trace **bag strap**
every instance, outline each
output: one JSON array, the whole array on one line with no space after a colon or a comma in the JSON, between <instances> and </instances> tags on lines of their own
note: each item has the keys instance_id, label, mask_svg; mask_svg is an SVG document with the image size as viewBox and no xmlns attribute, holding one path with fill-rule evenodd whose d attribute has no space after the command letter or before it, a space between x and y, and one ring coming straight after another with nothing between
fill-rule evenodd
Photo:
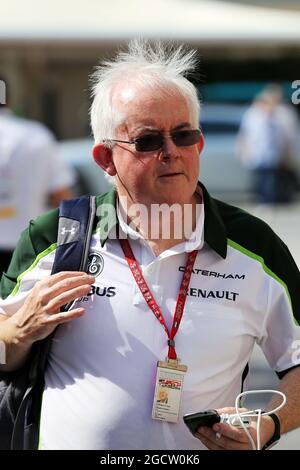
<instances>
[{"instance_id":1,"label":"bag strap","mask_svg":"<svg viewBox=\"0 0 300 470\"><path fill-rule=\"evenodd\" d=\"M54 262L52 269L52 274L64 271L86 271L87 265L89 247L96 210L95 196L84 196L82 197L68 200L64 200L61 204L59 210L59 217L57 243L57 247Z\"/></svg>"},{"instance_id":2,"label":"bag strap","mask_svg":"<svg viewBox=\"0 0 300 470\"><path fill-rule=\"evenodd\" d=\"M89 248L96 211L96 196L83 196L83 197L62 201L59 208L59 216L57 242L57 247L51 275L62 271L86 271L87 269ZM38 432L40 411L43 388L43 375L45 368L53 334L43 340L36 342L34 346L29 373L29 385L25 393L16 417L11 444L11 449L33 449L38 447ZM33 399L34 389L37 384L39 389L38 396ZM26 436L25 430L31 425L30 436ZM64 306L63 310L67 311L72 303Z\"/></svg>"},{"instance_id":3,"label":"bag strap","mask_svg":"<svg viewBox=\"0 0 300 470\"><path fill-rule=\"evenodd\" d=\"M78 198L70 199L62 201L59 208L59 216L57 240L57 246L51 275L62 271L87 271L89 248L96 211L96 196L83 196ZM51 341L54 332L42 342L41 341L39 356L38 366L40 370L44 372ZM74 302L70 302L62 307L63 312L69 310Z\"/></svg>"}]
</instances>

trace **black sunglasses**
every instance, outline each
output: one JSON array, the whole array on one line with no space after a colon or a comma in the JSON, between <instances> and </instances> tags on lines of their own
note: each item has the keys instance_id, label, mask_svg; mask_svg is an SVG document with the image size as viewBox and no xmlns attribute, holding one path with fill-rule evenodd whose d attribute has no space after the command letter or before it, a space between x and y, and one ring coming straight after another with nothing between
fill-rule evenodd
<instances>
[{"instance_id":1,"label":"black sunglasses","mask_svg":"<svg viewBox=\"0 0 300 470\"><path fill-rule=\"evenodd\" d=\"M118 140L114 139L104 139L103 142L112 142L125 143L135 145L136 151L141 152L150 152L158 150L162 148L165 140L165 136L160 132L156 133L151 133L145 134L131 141ZM179 147L183 147L195 145L199 141L201 133L200 129L194 129L192 130L188 129L186 130L180 130L171 132L170 136L174 144Z\"/></svg>"}]
</instances>

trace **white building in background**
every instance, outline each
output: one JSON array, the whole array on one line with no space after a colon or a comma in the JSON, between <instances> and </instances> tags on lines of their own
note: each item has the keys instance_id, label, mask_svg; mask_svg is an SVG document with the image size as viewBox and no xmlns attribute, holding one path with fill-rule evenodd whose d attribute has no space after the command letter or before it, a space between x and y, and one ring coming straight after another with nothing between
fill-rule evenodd
<instances>
[{"instance_id":1,"label":"white building in background","mask_svg":"<svg viewBox=\"0 0 300 470\"><path fill-rule=\"evenodd\" d=\"M69 0L26 1L10 0L1 4L0 19L0 78L4 75L10 86L12 106L21 113L45 122L62 138L79 137L88 134L88 76L99 57L107 56L129 38L139 36L184 41L198 47L203 57L211 61L225 60L236 61L247 58L271 59L296 57L300 58L300 12L250 5L245 1L230 2L214 0L109 0L89 0L76 2ZM286 4L290 6L294 2L287 0Z\"/></svg>"}]
</instances>

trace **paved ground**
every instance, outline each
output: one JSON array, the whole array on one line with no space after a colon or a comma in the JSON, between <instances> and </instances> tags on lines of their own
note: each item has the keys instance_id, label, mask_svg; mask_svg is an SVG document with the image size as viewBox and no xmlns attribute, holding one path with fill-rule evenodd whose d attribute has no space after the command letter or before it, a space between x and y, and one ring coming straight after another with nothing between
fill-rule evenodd
<instances>
[{"instance_id":1,"label":"paved ground","mask_svg":"<svg viewBox=\"0 0 300 470\"><path fill-rule=\"evenodd\" d=\"M261 218L269 224L284 241L288 246L299 268L300 268L300 202L287 206L280 206L271 208L262 206L257 206L247 203L240 204L235 202L234 204L239 206ZM278 388L279 382L275 373L269 368L267 362L258 347L254 352L252 361L250 365L250 376L249 389L257 389ZM300 430L296 430L284 436L274 450L300 449ZM263 407L263 403L256 400L251 404L258 407Z\"/></svg>"}]
</instances>

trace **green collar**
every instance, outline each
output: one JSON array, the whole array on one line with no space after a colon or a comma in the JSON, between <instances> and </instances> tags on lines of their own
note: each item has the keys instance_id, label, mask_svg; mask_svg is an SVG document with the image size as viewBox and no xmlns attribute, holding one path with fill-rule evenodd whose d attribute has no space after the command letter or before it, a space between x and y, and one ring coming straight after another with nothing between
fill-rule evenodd
<instances>
[{"instance_id":1,"label":"green collar","mask_svg":"<svg viewBox=\"0 0 300 470\"><path fill-rule=\"evenodd\" d=\"M96 197L96 207L97 207L95 220L96 228L99 233L102 248L106 242L111 231L113 229L117 226L117 218L116 209L117 193L116 188L112 188L109 192Z\"/></svg>"},{"instance_id":2,"label":"green collar","mask_svg":"<svg viewBox=\"0 0 300 470\"><path fill-rule=\"evenodd\" d=\"M209 194L205 187L202 183L198 183L201 187L203 192L205 212L204 229L204 239L207 244L223 258L225 259L227 254L227 234L226 230L225 225L222 219L216 202Z\"/></svg>"},{"instance_id":3,"label":"green collar","mask_svg":"<svg viewBox=\"0 0 300 470\"><path fill-rule=\"evenodd\" d=\"M211 197L202 183L198 183L202 188L204 199L205 212L204 233L204 238L208 245L222 257L226 259L227 251L227 236L225 226L219 212L216 201ZM97 207L96 219L97 229L100 233L100 238L101 246L104 246L112 229L116 228L117 224L116 205L117 193L115 187L109 191L109 192L97 197L96 201Z\"/></svg>"}]
</instances>

